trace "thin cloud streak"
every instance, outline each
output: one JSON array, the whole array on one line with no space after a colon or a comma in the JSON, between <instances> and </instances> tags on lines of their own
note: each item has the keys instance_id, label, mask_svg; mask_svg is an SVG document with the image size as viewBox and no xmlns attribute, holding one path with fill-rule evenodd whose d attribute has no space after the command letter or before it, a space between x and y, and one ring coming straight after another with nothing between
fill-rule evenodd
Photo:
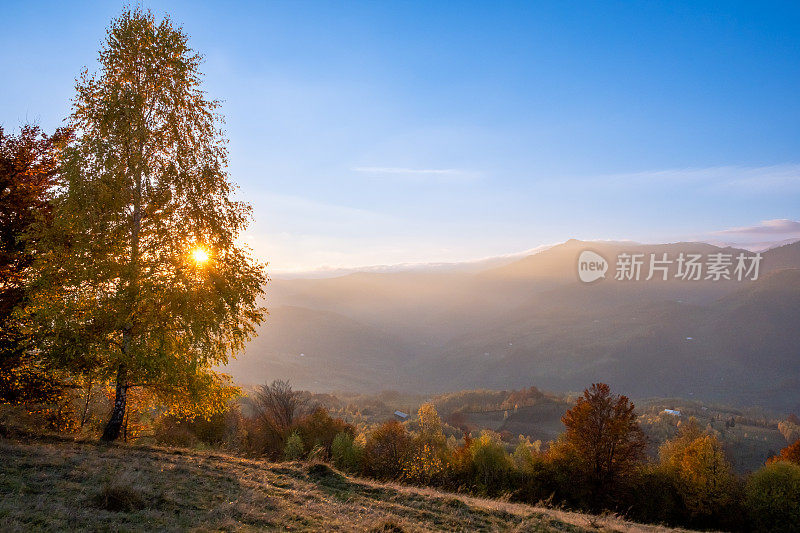
<instances>
[{"instance_id":1,"label":"thin cloud streak","mask_svg":"<svg viewBox=\"0 0 800 533\"><path fill-rule=\"evenodd\" d=\"M745 249L756 252L800 241L800 221L788 219L771 219L749 226L734 227L721 230L712 231L699 235L694 235L690 237L684 236L677 240L684 241L698 241L722 247L729 247Z\"/></svg>"},{"instance_id":2,"label":"thin cloud streak","mask_svg":"<svg viewBox=\"0 0 800 533\"><path fill-rule=\"evenodd\" d=\"M800 237L800 221L785 219L764 220L759 224L751 226L731 228L715 232L713 234L723 235L727 234L744 235L788 235Z\"/></svg>"},{"instance_id":3,"label":"thin cloud streak","mask_svg":"<svg viewBox=\"0 0 800 533\"><path fill-rule=\"evenodd\" d=\"M456 169L414 169L398 167L356 167L351 169L356 172L370 173L393 174L422 175L460 175L464 173Z\"/></svg>"},{"instance_id":4,"label":"thin cloud streak","mask_svg":"<svg viewBox=\"0 0 800 533\"><path fill-rule=\"evenodd\" d=\"M608 185L629 186L634 185L651 186L655 183L664 185L693 184L705 188L753 193L758 192L768 193L773 192L800 192L800 164L785 164L758 167L731 166L673 169L597 176L599 182Z\"/></svg>"}]
</instances>

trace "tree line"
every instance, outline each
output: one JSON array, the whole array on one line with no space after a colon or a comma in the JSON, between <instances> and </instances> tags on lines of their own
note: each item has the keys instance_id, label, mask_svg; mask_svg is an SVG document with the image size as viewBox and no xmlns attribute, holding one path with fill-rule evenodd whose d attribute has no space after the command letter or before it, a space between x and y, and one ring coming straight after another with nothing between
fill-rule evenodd
<instances>
[{"instance_id":1,"label":"tree line","mask_svg":"<svg viewBox=\"0 0 800 533\"><path fill-rule=\"evenodd\" d=\"M740 531L796 531L800 514L800 439L784 449L761 469L747 476L736 475L717 436L690 419L680 423L677 435L660 446L656 460L645 455L647 440L638 423L634 405L627 397L613 393L607 385L601 383L590 386L562 416L565 430L557 440L546 444L521 436L512 444L493 431L472 432L465 429L460 439L445 436L444 425L433 403L422 403L415 419L403 422L394 418L378 424L356 426L331 415L323 408L313 404L306 393L294 391L287 382L279 381L258 388L218 421L214 432L203 422L182 423L177 418L160 427L155 438L166 445L216 444L238 453L277 460L297 460L329 463L349 474L535 504L540 503L595 513L613 512L637 521L695 528Z\"/></svg>"}]
</instances>

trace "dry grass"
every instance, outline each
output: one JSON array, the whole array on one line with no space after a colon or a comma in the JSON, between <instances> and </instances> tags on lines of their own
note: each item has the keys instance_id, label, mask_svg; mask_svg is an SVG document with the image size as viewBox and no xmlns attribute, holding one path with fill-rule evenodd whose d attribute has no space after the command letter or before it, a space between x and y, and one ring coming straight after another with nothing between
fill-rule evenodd
<instances>
[{"instance_id":1,"label":"dry grass","mask_svg":"<svg viewBox=\"0 0 800 533\"><path fill-rule=\"evenodd\" d=\"M433 531L663 531L667 529L633 524L611 517L594 517L544 508L469 497L350 478L324 465L278 464L208 452L133 446L104 446L91 443L49 441L17 442L0 439L0 531L217 531L300 530L400 532Z\"/></svg>"}]
</instances>

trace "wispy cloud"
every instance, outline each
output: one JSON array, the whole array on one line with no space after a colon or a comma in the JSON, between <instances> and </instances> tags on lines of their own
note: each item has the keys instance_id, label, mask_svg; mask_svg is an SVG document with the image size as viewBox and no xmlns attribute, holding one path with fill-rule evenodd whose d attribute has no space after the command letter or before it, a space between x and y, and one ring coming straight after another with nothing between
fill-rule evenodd
<instances>
[{"instance_id":1,"label":"wispy cloud","mask_svg":"<svg viewBox=\"0 0 800 533\"><path fill-rule=\"evenodd\" d=\"M774 235L790 237L800 237L800 221L785 219L775 219L771 220L766 220L757 225L731 228L714 232L714 234L721 235Z\"/></svg>"},{"instance_id":2,"label":"wispy cloud","mask_svg":"<svg viewBox=\"0 0 800 533\"><path fill-rule=\"evenodd\" d=\"M737 166L725 166L694 168L682 168L619 174L613 174L597 176L598 182L608 186L640 186L649 187L653 186L692 185L713 190L741 191L749 193L800 192L800 164L784 164L757 167Z\"/></svg>"},{"instance_id":3,"label":"wispy cloud","mask_svg":"<svg viewBox=\"0 0 800 533\"><path fill-rule=\"evenodd\" d=\"M445 175L450 176L463 174L462 172L456 169L416 169L397 167L356 167L351 170L358 172L366 173L389 174L422 175Z\"/></svg>"},{"instance_id":4,"label":"wispy cloud","mask_svg":"<svg viewBox=\"0 0 800 533\"><path fill-rule=\"evenodd\" d=\"M800 221L788 219L771 219L749 226L734 227L710 232L702 235L696 235L689 238L684 238L679 240L693 240L705 242L719 246L729 246L746 249L753 251L763 251L778 246L800 241Z\"/></svg>"},{"instance_id":5,"label":"wispy cloud","mask_svg":"<svg viewBox=\"0 0 800 533\"><path fill-rule=\"evenodd\" d=\"M360 166L349 169L372 179L385 180L396 180L406 182L437 182L464 183L474 181L480 177L480 173L456 168L421 168L378 166Z\"/></svg>"}]
</instances>

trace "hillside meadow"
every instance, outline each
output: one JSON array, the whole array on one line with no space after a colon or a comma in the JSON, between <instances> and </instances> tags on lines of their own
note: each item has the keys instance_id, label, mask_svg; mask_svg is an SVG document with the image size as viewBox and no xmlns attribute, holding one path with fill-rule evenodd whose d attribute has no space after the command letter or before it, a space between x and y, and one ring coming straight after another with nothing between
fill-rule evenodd
<instances>
[{"instance_id":1,"label":"hillside meadow","mask_svg":"<svg viewBox=\"0 0 800 533\"><path fill-rule=\"evenodd\" d=\"M407 531L464 531L573 532L596 531L641 532L683 531L628 522L613 516L595 516L542 507L464 496L427 489L376 482L347 476L324 464L295 462L279 463L238 457L214 451L130 445L105 445L53 437L28 441L0 439L0 493L0 530L8 532L43 531L209 531L304 530L400 532Z\"/></svg>"}]
</instances>

